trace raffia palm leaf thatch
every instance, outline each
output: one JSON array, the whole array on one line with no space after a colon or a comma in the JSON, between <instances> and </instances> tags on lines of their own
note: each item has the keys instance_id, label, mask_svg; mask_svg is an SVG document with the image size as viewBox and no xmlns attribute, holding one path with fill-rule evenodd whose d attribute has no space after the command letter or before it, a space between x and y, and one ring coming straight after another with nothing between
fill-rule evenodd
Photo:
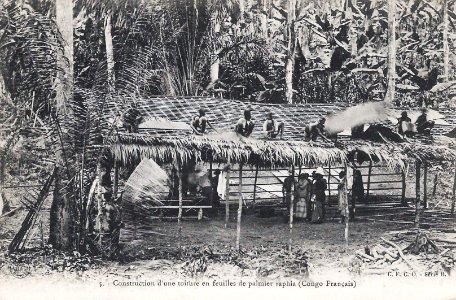
<instances>
[{"instance_id":1,"label":"raffia palm leaf thatch","mask_svg":"<svg viewBox=\"0 0 456 300\"><path fill-rule=\"evenodd\" d=\"M321 165L342 163L348 159L343 150L324 144L312 144L300 141L267 141L240 137L232 133L217 135L197 136L161 137L138 134L119 134L112 144L111 148L115 158L124 164L146 158L151 158L157 161L166 163L173 162L180 162L185 163L191 160L198 161L210 159L215 162L226 162L229 158L232 163L238 163L271 166L286 166L291 164L312 165Z\"/></svg>"}]
</instances>

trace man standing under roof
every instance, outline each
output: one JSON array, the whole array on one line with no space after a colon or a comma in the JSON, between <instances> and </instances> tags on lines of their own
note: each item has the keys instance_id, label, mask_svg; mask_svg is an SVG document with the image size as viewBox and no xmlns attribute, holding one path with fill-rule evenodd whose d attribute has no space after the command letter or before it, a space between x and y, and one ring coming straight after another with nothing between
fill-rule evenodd
<instances>
[{"instance_id":1,"label":"man standing under roof","mask_svg":"<svg viewBox=\"0 0 456 300\"><path fill-rule=\"evenodd\" d=\"M318 167L315 173L315 180L313 184L312 189L314 205L314 210L312 213L312 223L321 223L325 217L326 212L325 205L326 198L325 191L327 188L327 183L326 178L325 180L323 176L324 170L320 167Z\"/></svg>"},{"instance_id":2,"label":"man standing under roof","mask_svg":"<svg viewBox=\"0 0 456 300\"><path fill-rule=\"evenodd\" d=\"M326 118L322 117L317 123L312 123L305 127L305 137L306 141L311 141L309 140L316 141L320 136L323 140L328 142L328 140L326 137L325 126Z\"/></svg>"},{"instance_id":3,"label":"man standing under roof","mask_svg":"<svg viewBox=\"0 0 456 300\"><path fill-rule=\"evenodd\" d=\"M422 114L418 117L415 123L416 124L416 128L418 133L423 134L430 135L431 131L431 130L434 126L434 121L429 121L427 116L428 110L425 108L422 109Z\"/></svg>"},{"instance_id":4,"label":"man standing under roof","mask_svg":"<svg viewBox=\"0 0 456 300\"><path fill-rule=\"evenodd\" d=\"M252 119L251 113L252 109L248 108L244 110L244 117L239 119L235 127L235 132L245 137L249 137L250 135L253 131L254 125L255 125Z\"/></svg>"},{"instance_id":5,"label":"man standing under roof","mask_svg":"<svg viewBox=\"0 0 456 300\"><path fill-rule=\"evenodd\" d=\"M268 119L264 122L263 126L263 130L266 134L268 138L273 139L271 138L275 138L280 135L280 139L282 139L283 138L284 124L283 122L278 122L273 119L273 114L271 111L268 115Z\"/></svg>"},{"instance_id":6,"label":"man standing under roof","mask_svg":"<svg viewBox=\"0 0 456 300\"><path fill-rule=\"evenodd\" d=\"M132 102L129 107L122 116L123 124L127 131L131 133L136 133L138 132L139 124L142 122L143 118L140 112L137 107L137 103L136 102Z\"/></svg>"},{"instance_id":7,"label":"man standing under roof","mask_svg":"<svg viewBox=\"0 0 456 300\"><path fill-rule=\"evenodd\" d=\"M191 127L192 127L194 133L198 135L201 135L206 133L206 128L208 127L215 130L214 128L209 121L206 116L206 111L204 108L200 108L199 111L199 115L194 117L191 123Z\"/></svg>"}]
</instances>

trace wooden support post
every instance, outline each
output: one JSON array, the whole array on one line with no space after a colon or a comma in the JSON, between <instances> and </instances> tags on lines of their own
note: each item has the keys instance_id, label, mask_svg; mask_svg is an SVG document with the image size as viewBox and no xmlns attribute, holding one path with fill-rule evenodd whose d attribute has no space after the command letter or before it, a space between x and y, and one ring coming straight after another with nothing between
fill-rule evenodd
<instances>
[{"instance_id":1,"label":"wooden support post","mask_svg":"<svg viewBox=\"0 0 456 300\"><path fill-rule=\"evenodd\" d=\"M433 185L432 198L434 199L436 194L436 190L438 179L438 171L437 171L434 176Z\"/></svg>"},{"instance_id":2,"label":"wooden support post","mask_svg":"<svg viewBox=\"0 0 456 300\"><path fill-rule=\"evenodd\" d=\"M368 199L370 195L370 186L372 170L372 161L369 162L368 175L367 189L366 194L366 199Z\"/></svg>"},{"instance_id":3,"label":"wooden support post","mask_svg":"<svg viewBox=\"0 0 456 300\"><path fill-rule=\"evenodd\" d=\"M183 193L183 187L182 172L182 168L179 164L178 169L178 176L179 180L178 193L179 206L178 213L178 244L179 254L181 254L181 250L182 232L182 226L181 222L182 218L182 213Z\"/></svg>"},{"instance_id":4,"label":"wooden support post","mask_svg":"<svg viewBox=\"0 0 456 300\"><path fill-rule=\"evenodd\" d=\"M242 164L239 164L239 183L238 187L239 199L237 215L237 225L236 244L236 250L239 251L240 249L240 241L241 227L241 223L242 209L243 201L242 196L243 198L242 191Z\"/></svg>"},{"instance_id":5,"label":"wooden support post","mask_svg":"<svg viewBox=\"0 0 456 300\"><path fill-rule=\"evenodd\" d=\"M349 222L350 216L349 214L348 187L349 189L348 184L347 165L345 162L344 168L346 176L345 175L344 182L345 188L343 192L345 193L345 196L347 200L347 204L345 208L345 228L344 232L345 244L345 249L347 253L348 251L348 247L349 227Z\"/></svg>"},{"instance_id":6,"label":"wooden support post","mask_svg":"<svg viewBox=\"0 0 456 300\"><path fill-rule=\"evenodd\" d=\"M453 186L453 194L451 208L451 214L454 215L455 210L456 194L456 165L455 167L454 181Z\"/></svg>"},{"instance_id":7,"label":"wooden support post","mask_svg":"<svg viewBox=\"0 0 456 300\"><path fill-rule=\"evenodd\" d=\"M258 169L259 169L258 165L256 166L254 182L253 199L253 209L255 212L256 204L256 191L258 175Z\"/></svg>"},{"instance_id":8,"label":"wooden support post","mask_svg":"<svg viewBox=\"0 0 456 300\"><path fill-rule=\"evenodd\" d=\"M97 192L96 196L97 202L97 226L99 237L98 244L101 251L102 245L103 230L102 223L103 216L102 207L102 180L101 167L100 163L98 163L96 171L97 181L98 181L97 188Z\"/></svg>"},{"instance_id":9,"label":"wooden support post","mask_svg":"<svg viewBox=\"0 0 456 300\"><path fill-rule=\"evenodd\" d=\"M419 228L419 223L421 207L420 186L420 175L421 163L418 159L416 162L416 191L415 210L415 223L414 221L415 228Z\"/></svg>"},{"instance_id":10,"label":"wooden support post","mask_svg":"<svg viewBox=\"0 0 456 300\"><path fill-rule=\"evenodd\" d=\"M210 203L213 209L214 207L214 193L213 180L213 176L212 155L210 156L209 169L209 179L211 192L209 197ZM199 212L198 215L198 220L201 220L199 216ZM202 214L201 217L202 219Z\"/></svg>"},{"instance_id":11,"label":"wooden support post","mask_svg":"<svg viewBox=\"0 0 456 300\"><path fill-rule=\"evenodd\" d=\"M119 167L116 161L114 163L114 177L113 188L113 192L114 200L117 200L118 195L118 191L119 173Z\"/></svg>"},{"instance_id":12,"label":"wooden support post","mask_svg":"<svg viewBox=\"0 0 456 300\"><path fill-rule=\"evenodd\" d=\"M225 228L227 228L229 221L229 207L230 189L230 159L228 156L228 159L226 169L226 180L225 199Z\"/></svg>"},{"instance_id":13,"label":"wooden support post","mask_svg":"<svg viewBox=\"0 0 456 300\"><path fill-rule=\"evenodd\" d=\"M428 208L427 193L427 161L424 161L424 165L423 186L423 208L426 209Z\"/></svg>"},{"instance_id":14,"label":"wooden support post","mask_svg":"<svg viewBox=\"0 0 456 300\"><path fill-rule=\"evenodd\" d=\"M291 194L289 206L289 235L288 250L290 253L291 255L292 249L292 241L293 221L294 208L295 188L295 169L293 164L292 169L293 184Z\"/></svg>"},{"instance_id":15,"label":"wooden support post","mask_svg":"<svg viewBox=\"0 0 456 300\"><path fill-rule=\"evenodd\" d=\"M401 174L402 176L402 188L401 201L401 205L403 206L407 206L406 195L406 175L404 170L403 169Z\"/></svg>"},{"instance_id":16,"label":"wooden support post","mask_svg":"<svg viewBox=\"0 0 456 300\"><path fill-rule=\"evenodd\" d=\"M327 202L328 204L330 203L331 195L331 187L330 183L331 175L331 166L329 163L328 170L328 178L327 182L328 188L328 198Z\"/></svg>"}]
</instances>

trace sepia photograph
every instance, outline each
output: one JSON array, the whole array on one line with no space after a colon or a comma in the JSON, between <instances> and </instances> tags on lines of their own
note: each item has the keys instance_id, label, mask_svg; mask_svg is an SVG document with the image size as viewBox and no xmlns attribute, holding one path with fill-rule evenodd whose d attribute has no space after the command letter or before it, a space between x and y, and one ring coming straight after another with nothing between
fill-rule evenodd
<instances>
[{"instance_id":1,"label":"sepia photograph","mask_svg":"<svg viewBox=\"0 0 456 300\"><path fill-rule=\"evenodd\" d=\"M278 299L284 297L303 299L456 299L456 0L0 0L0 299Z\"/></svg>"}]
</instances>

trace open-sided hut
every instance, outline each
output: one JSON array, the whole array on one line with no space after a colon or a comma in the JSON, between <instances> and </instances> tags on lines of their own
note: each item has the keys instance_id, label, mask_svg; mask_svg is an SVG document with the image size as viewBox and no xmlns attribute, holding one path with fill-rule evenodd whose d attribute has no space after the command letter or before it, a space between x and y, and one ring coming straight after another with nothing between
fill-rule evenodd
<instances>
[{"instance_id":1,"label":"open-sided hut","mask_svg":"<svg viewBox=\"0 0 456 300\"><path fill-rule=\"evenodd\" d=\"M320 166L345 166L350 163L356 163L355 158L363 157L372 163L383 163L390 167L403 169L406 162L412 160L421 162L432 161L456 161L456 150L452 149L445 143L426 143L419 140L414 140L403 143L377 143L361 140L341 139L338 143L304 142L304 126L324 116L342 110L348 106L341 104L275 104L253 103L206 97L163 97L145 99L132 99L118 98L108 104L112 121L121 114L131 102L135 102L145 119L166 120L176 123L190 123L193 117L198 115L199 108L205 108L207 117L220 133L213 132L202 136L193 135L191 129L178 126L140 128L138 133L127 133L119 126L117 133L111 140L111 151L116 161L121 165L137 163L144 158L150 158L160 163L171 163L181 167L199 161L218 163L238 164L240 168L239 186L242 186L242 165L252 165L257 167ZM284 140L267 140L261 137L262 124L271 111L276 119L285 123ZM251 108L256 127L250 138L240 138L232 132L236 123L246 108ZM451 130L451 125L444 129L440 126L436 132L443 134ZM240 199L240 210L243 203Z\"/></svg>"}]
</instances>

